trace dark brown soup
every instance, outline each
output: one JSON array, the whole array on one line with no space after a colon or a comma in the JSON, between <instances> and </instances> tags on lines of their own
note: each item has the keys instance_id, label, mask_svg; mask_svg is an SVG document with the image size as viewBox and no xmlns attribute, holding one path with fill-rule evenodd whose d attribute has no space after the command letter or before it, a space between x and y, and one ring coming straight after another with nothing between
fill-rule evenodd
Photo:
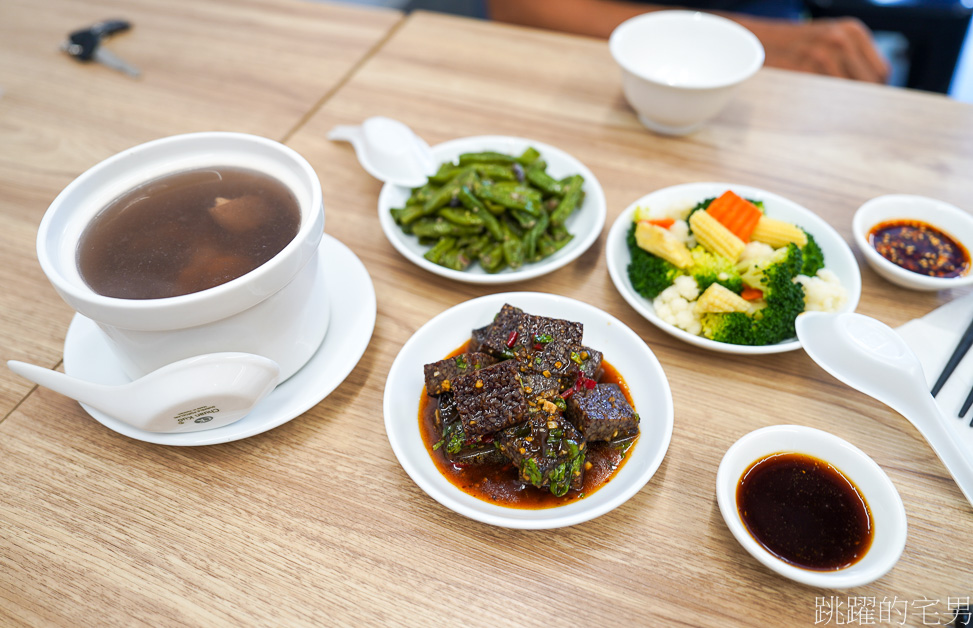
<instances>
[{"instance_id":1,"label":"dark brown soup","mask_svg":"<svg viewBox=\"0 0 973 628\"><path fill-rule=\"evenodd\" d=\"M810 456L796 453L777 453L757 461L741 476L736 493L737 507L746 526L753 537L770 552L787 562L805 569L827 571L845 568L861 559L870 547L873 535L870 511L864 498L855 485L838 470L826 462Z\"/></svg>"},{"instance_id":2,"label":"dark brown soup","mask_svg":"<svg viewBox=\"0 0 973 628\"><path fill-rule=\"evenodd\" d=\"M419 420L420 432L426 448L440 472L453 484L468 494L484 501L521 509L542 509L555 507L578 500L590 495L609 482L623 465L632 446L636 443L638 435L612 442L589 442L584 475L584 483L581 490L572 490L560 497L523 481L509 461L488 464L466 465L450 462L443 448L434 448L440 436L436 421L437 400L423 391L420 403ZM608 362L602 361L602 370L597 383L613 383L619 386L630 404L634 407L629 389L621 375ZM446 357L462 354L469 347L467 343Z\"/></svg>"},{"instance_id":3,"label":"dark brown soup","mask_svg":"<svg viewBox=\"0 0 973 628\"><path fill-rule=\"evenodd\" d=\"M172 174L149 182L128 192L105 207L85 229L78 246L78 267L84 281L97 293L106 296L130 299L151 299L177 296L205 290L237 278L271 259L296 236L300 223L300 212L297 201L289 189L276 179L254 171L227 167L216 167Z\"/></svg>"}]
</instances>

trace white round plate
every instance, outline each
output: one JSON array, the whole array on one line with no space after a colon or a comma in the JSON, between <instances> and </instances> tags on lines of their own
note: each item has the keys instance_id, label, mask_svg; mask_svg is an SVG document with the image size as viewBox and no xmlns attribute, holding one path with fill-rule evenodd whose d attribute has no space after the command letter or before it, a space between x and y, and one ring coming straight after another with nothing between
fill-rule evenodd
<instances>
[{"instance_id":1,"label":"white round plate","mask_svg":"<svg viewBox=\"0 0 973 628\"><path fill-rule=\"evenodd\" d=\"M366 349L373 331L376 315L376 301L374 289L368 271L354 253L338 240L325 233L318 256L321 274L327 279L329 292L342 298L332 298L331 322L323 342L311 359L295 374L279 385L248 414L234 423L210 430L180 433L157 433L140 430L106 415L87 405L81 404L85 411L106 427L131 438L158 444L178 446L197 446L231 442L262 433L283 424L307 411L331 393L350 373ZM100 384L120 385L130 382L112 352L107 338L94 322L76 313L67 333L64 352L64 367L67 374Z\"/></svg>"},{"instance_id":2,"label":"white round plate","mask_svg":"<svg viewBox=\"0 0 973 628\"><path fill-rule=\"evenodd\" d=\"M783 197L761 189L743 185L707 182L684 184L662 189L640 198L625 209L613 223L606 242L607 265L611 279L622 296L636 311L663 331L690 344L719 352L738 354L772 354L800 349L800 343L796 338L772 345L746 346L719 342L691 334L664 321L656 314L652 302L638 294L632 286L627 270L631 258L626 242L626 235L637 207L641 206L661 210L671 207L693 207L699 202L731 190L743 197L763 201L769 217L794 223L811 233L824 253L825 267L836 274L847 292L847 301L839 312L853 312L857 306L861 293L861 277L858 265L849 246L834 228L811 211Z\"/></svg>"},{"instance_id":3,"label":"white round plate","mask_svg":"<svg viewBox=\"0 0 973 628\"><path fill-rule=\"evenodd\" d=\"M532 145L548 164L547 172L557 179L578 173L584 177L585 198L580 208L576 209L566 222L567 229L575 237L559 251L539 262L524 265L516 270L507 268L495 274L486 273L476 262L464 271L456 271L428 261L422 256L430 247L420 245L416 236L405 234L392 218L390 209L404 206L411 193L409 188L388 184L383 185L378 202L379 220L385 235L393 246L411 262L435 274L466 283L489 284L511 283L537 277L549 273L566 265L586 251L600 235L605 222L606 204L603 189L594 174L576 158L553 146L527 139L504 136L477 136L448 141L434 146L432 150L436 164L456 160L460 154L471 152L494 151L517 156Z\"/></svg>"},{"instance_id":4,"label":"white round plate","mask_svg":"<svg viewBox=\"0 0 973 628\"><path fill-rule=\"evenodd\" d=\"M390 369L384 393L385 427L393 450L401 465L418 486L442 505L475 520L502 527L526 529L547 529L574 525L597 517L621 505L645 485L660 465L670 442L673 425L673 406L669 385L661 366L651 350L632 330L610 315L590 305L568 298L544 293L515 292L489 295L462 303L441 313L421 327L403 346ZM622 375L630 389L636 410L640 416L640 437L629 453L627 461L612 480L593 494L569 504L548 509L532 510L510 508L482 501L465 493L448 481L436 467L422 440L419 427L419 406L424 384L423 365L440 360L468 340L473 329L487 325L506 302L532 314L560 318L584 323L584 344L603 352L605 359Z\"/></svg>"},{"instance_id":5,"label":"white round plate","mask_svg":"<svg viewBox=\"0 0 973 628\"><path fill-rule=\"evenodd\" d=\"M907 520L903 503L895 487L882 469L865 453L846 441L827 432L808 427L792 425L778 425L758 429L742 437L727 450L718 468L716 484L717 501L722 515L733 535L750 554L767 567L784 576L807 585L840 589L863 585L878 579L892 569L904 550L907 534ZM871 546L864 556L851 566L839 570L821 571L804 569L783 561L754 539L743 522L736 504L736 489L745 471L755 462L773 454L783 452L810 455L831 465L852 482L864 497L872 516L873 538Z\"/></svg>"}]
</instances>

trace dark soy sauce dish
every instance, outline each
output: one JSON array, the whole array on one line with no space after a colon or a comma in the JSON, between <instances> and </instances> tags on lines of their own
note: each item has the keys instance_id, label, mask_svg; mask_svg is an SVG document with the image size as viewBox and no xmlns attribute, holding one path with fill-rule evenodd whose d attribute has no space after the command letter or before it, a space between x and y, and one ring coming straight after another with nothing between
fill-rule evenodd
<instances>
[{"instance_id":1,"label":"dark soy sauce dish","mask_svg":"<svg viewBox=\"0 0 973 628\"><path fill-rule=\"evenodd\" d=\"M803 569L826 571L843 569L859 561L870 548L873 538L872 514L858 487L838 469L827 462L805 454L781 452L764 457L751 464L737 483L736 504L746 528L756 541L778 558Z\"/></svg>"},{"instance_id":2,"label":"dark soy sauce dish","mask_svg":"<svg viewBox=\"0 0 973 628\"><path fill-rule=\"evenodd\" d=\"M153 299L179 296L204 290L238 278L270 260L295 238L300 226L300 208L292 192L281 182L265 174L240 168L214 167L175 173L148 182L127 192L107 205L87 226L78 244L78 269L86 284L100 295L125 299Z\"/></svg>"},{"instance_id":3,"label":"dark soy sauce dish","mask_svg":"<svg viewBox=\"0 0 973 628\"><path fill-rule=\"evenodd\" d=\"M868 231L868 243L885 258L903 269L931 277L949 278L962 276L970 270L970 256L966 248L954 238L942 230L924 221L911 219L888 220L877 224Z\"/></svg>"}]
</instances>

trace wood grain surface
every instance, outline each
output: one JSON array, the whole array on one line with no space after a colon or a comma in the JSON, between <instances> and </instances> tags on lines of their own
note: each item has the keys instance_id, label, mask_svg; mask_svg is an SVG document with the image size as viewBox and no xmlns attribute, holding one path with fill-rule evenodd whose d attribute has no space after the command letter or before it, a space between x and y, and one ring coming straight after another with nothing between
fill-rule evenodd
<instances>
[{"instance_id":1,"label":"wood grain surface","mask_svg":"<svg viewBox=\"0 0 973 628\"><path fill-rule=\"evenodd\" d=\"M575 263L542 278L495 288L448 282L410 264L386 241L377 221L376 202L381 185L360 169L350 146L325 140L329 128L380 114L403 120L432 144L458 137L487 134L517 135L558 146L583 161L606 189L609 225L628 204L652 190L693 180L750 184L786 196L825 217L849 243L852 212L866 199L891 192L924 194L973 209L973 108L936 96L767 69L747 83L718 117L692 136L668 139L643 130L622 97L619 74L604 42L424 13L411 14L286 141L311 161L325 189L326 231L348 245L364 262L375 284L379 314L369 349L344 383L314 409L270 432L234 443L198 448L161 447L127 439L92 421L75 403L45 389L32 392L0 426L0 623L18 625L497 625L787 626L839 625L826 603L846 612L849 600L874 599L873 625L946 625L948 605L971 597L973 511L925 441L899 414L835 381L799 351L762 357L727 356L688 346L656 329L625 304L607 276L603 236ZM439 505L414 484L399 465L384 434L382 401L386 375L398 351L415 330L442 310L474 297L505 290L543 291L574 297L610 312L635 330L658 356L672 387L676 425L666 459L647 486L616 510L579 526L549 531L510 531L469 520ZM731 536L718 511L714 490L717 465L729 445L753 429L784 422L818 427L853 442L880 463L902 495L909 520L909 540L897 567L875 583L846 591L815 589L782 579L753 560ZM908 293L876 277L859 258L864 286L859 311L896 326L960 295ZM68 320L20 328L4 319L2 336L55 352ZM22 283L33 293L49 290L40 276ZM72 159L52 147L50 164Z\"/></svg>"},{"instance_id":2,"label":"wood grain surface","mask_svg":"<svg viewBox=\"0 0 973 628\"><path fill-rule=\"evenodd\" d=\"M163 136L196 131L244 131L282 141L382 40L403 15L397 12L291 0L119 1L11 0L0 4L0 239L4 262L0 267L0 309L4 315L0 334L0 356L54 366L59 361L71 312L48 284L35 258L36 229L47 206L72 179L102 160L126 148ZM142 71L137 80L96 63L80 64L58 49L69 33L109 18L125 18L133 24L132 30L108 38L102 45ZM5 369L0 369L0 417L4 416L31 387Z\"/></svg>"}]
</instances>

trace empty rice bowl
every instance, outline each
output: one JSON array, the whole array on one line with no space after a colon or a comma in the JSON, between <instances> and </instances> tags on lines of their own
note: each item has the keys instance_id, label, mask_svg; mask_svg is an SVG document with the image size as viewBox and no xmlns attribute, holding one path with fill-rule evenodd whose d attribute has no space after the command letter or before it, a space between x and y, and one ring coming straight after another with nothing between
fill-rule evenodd
<instances>
[{"instance_id":1,"label":"empty rice bowl","mask_svg":"<svg viewBox=\"0 0 973 628\"><path fill-rule=\"evenodd\" d=\"M624 94L629 103L635 110L641 123L653 131L674 135L690 133L717 114L726 105L735 88L762 68L765 50L754 34L734 21L714 15L689 11L658 11L644 14L628 20L617 27L610 37L609 46L614 59L622 69Z\"/></svg>"}]
</instances>

